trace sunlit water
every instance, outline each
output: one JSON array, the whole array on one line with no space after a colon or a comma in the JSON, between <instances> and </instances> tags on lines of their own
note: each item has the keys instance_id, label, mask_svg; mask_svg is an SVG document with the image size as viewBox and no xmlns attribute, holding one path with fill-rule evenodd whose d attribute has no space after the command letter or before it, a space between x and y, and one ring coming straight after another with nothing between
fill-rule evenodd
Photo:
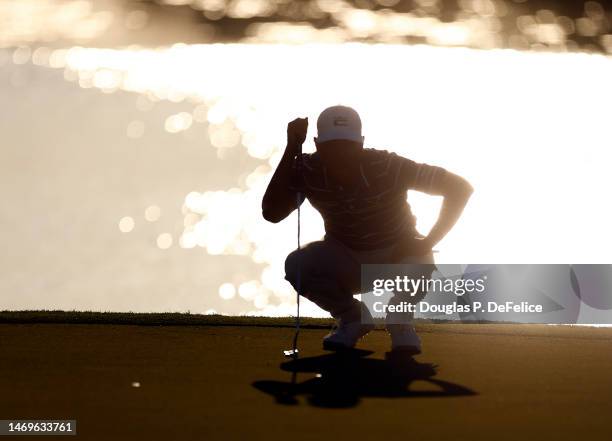
<instances>
[{"instance_id":1,"label":"sunlit water","mask_svg":"<svg viewBox=\"0 0 612 441\"><path fill-rule=\"evenodd\" d=\"M44 308L209 312L278 315L294 314L294 292L283 278L283 259L296 245L296 214L279 224L269 224L260 217L260 200L284 145L287 121L308 115L310 124L305 151L312 151L316 117L323 108L338 103L354 106L362 117L366 146L394 151L417 161L439 165L467 178L476 190L456 228L437 247L438 263L610 263L610 149L608 104L611 100L612 59L606 56L390 45L180 45L158 50L73 48L68 50L24 49L2 52L10 79L2 88L26 90L32 73L50 88L57 88L57 74L63 75L62 93L33 107L27 125L34 131L49 130L48 113L55 113L53 131L62 137L77 134L94 148L90 153L71 152L68 161L34 165L37 156L14 150L27 145L27 132L1 149L10 159L19 156L27 169L7 175L37 185L31 201L18 198L13 190L13 204L0 209L13 221L1 232L13 256L4 258L5 269L20 255L27 268L2 279L1 309ZM93 238L91 244L65 230L67 248L44 246L58 232L46 226L85 219L77 204L48 189L59 181L42 181L36 167L55 167L62 191L92 184L96 171L104 170L107 181L93 187L102 189L114 182L113 192L89 192L91 225L78 224ZM417 217L419 231L426 233L435 220L442 199L410 192L408 199ZM79 117L79 101L83 96L105 104L102 125L122 125L99 140L86 116ZM322 221L310 206L303 210L302 243L322 237ZM19 214L20 204L33 208L37 195L51 207L64 204L54 217L42 212L38 223L30 223L33 210ZM128 150L132 142L140 153L126 152L127 164L119 153L106 162L89 163L94 156L119 144ZM154 182L157 173L163 174L164 183L154 198L138 181ZM127 180L144 195L130 199L121 195L120 181ZM169 213L155 197L168 199L170 193L177 203ZM140 114L136 119L125 110L126 95ZM169 136L199 153L172 148ZM164 151L142 147L144 138L150 144L167 143ZM306 301L305 315L322 315L321 311ZM62 141L49 139L49 147L60 150L50 157L61 155ZM11 101L0 103L1 112L11 113ZM84 166L93 173L67 174ZM71 120L58 119L62 112L76 116ZM215 175L219 180L206 184L205 175ZM167 220L166 229L154 227ZM19 91L9 95L18 101ZM7 160L3 168L15 168Z\"/></svg>"}]
</instances>

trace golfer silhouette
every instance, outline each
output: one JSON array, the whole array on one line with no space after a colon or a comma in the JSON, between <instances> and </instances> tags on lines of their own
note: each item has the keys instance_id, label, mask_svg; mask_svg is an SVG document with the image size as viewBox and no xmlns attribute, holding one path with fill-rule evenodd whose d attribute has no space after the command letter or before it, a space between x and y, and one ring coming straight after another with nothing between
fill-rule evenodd
<instances>
[{"instance_id":1,"label":"golfer silhouette","mask_svg":"<svg viewBox=\"0 0 612 441\"><path fill-rule=\"evenodd\" d=\"M424 270L423 276L429 277L434 267L433 248L456 223L473 191L472 186L463 178L441 167L416 162L388 151L364 147L361 119L355 109L337 104L324 110L317 119L316 153L301 155L301 148L306 138L308 118L297 118L287 125L287 144L284 154L273 175L262 200L262 215L268 221L276 223L287 217L296 208L297 190L294 179L300 158L300 191L324 219L325 233L323 240L312 242L288 255L285 262L285 277L299 293L330 313L337 321L337 326L323 338L323 349L334 350L351 348L374 327L369 309L352 296L361 290L361 264L419 263ZM413 312L393 312L386 315L386 328L391 337L391 350L416 354L421 352L421 343L412 323ZM416 220L407 201L408 189L445 197L437 221L425 237L416 230ZM390 302L421 301L425 293L405 299L397 292Z\"/></svg>"}]
</instances>

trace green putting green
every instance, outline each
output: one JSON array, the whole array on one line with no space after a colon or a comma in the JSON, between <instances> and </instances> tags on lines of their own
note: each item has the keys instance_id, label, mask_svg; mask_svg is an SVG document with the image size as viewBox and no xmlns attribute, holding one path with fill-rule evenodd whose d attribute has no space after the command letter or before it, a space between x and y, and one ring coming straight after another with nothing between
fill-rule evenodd
<instances>
[{"instance_id":1,"label":"green putting green","mask_svg":"<svg viewBox=\"0 0 612 441\"><path fill-rule=\"evenodd\" d=\"M420 324L417 328L422 338L424 352L413 360L400 357L384 360L389 341L385 331L375 330L359 343L360 351L339 355L321 351L321 339L329 322L313 321L301 334L299 360L286 360L281 352L292 344L291 320L264 323L244 318L219 318L214 324L166 325L155 319L150 327L142 317L139 324L83 324L37 323L24 315L21 321L0 316L0 419L77 419L77 438L92 440L146 439L151 440L344 439L487 440L606 438L612 413L612 329L534 325L479 324Z\"/></svg>"}]
</instances>

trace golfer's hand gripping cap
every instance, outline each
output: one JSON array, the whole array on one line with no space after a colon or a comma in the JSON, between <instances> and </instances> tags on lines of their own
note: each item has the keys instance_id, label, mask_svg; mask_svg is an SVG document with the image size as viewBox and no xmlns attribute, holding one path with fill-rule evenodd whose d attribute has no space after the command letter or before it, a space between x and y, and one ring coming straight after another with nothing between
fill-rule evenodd
<instances>
[{"instance_id":1,"label":"golfer's hand gripping cap","mask_svg":"<svg viewBox=\"0 0 612 441\"><path fill-rule=\"evenodd\" d=\"M316 142L321 143L327 141L339 139L349 140L362 143L365 140L361 133L362 129L361 120L358 113L349 106L336 105L327 108L321 112L317 120L317 129L318 135L315 139Z\"/></svg>"}]
</instances>

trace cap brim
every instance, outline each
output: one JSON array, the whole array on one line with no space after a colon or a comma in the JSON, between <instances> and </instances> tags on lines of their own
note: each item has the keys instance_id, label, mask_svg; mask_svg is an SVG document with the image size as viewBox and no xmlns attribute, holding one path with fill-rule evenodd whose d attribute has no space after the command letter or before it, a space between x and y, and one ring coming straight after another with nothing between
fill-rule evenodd
<instances>
[{"instance_id":1,"label":"cap brim","mask_svg":"<svg viewBox=\"0 0 612 441\"><path fill-rule=\"evenodd\" d=\"M317 143L321 143L334 140L346 140L360 143L364 142L364 136L355 136L336 134L338 135L330 135L332 134L325 136L319 136L314 138Z\"/></svg>"}]
</instances>

